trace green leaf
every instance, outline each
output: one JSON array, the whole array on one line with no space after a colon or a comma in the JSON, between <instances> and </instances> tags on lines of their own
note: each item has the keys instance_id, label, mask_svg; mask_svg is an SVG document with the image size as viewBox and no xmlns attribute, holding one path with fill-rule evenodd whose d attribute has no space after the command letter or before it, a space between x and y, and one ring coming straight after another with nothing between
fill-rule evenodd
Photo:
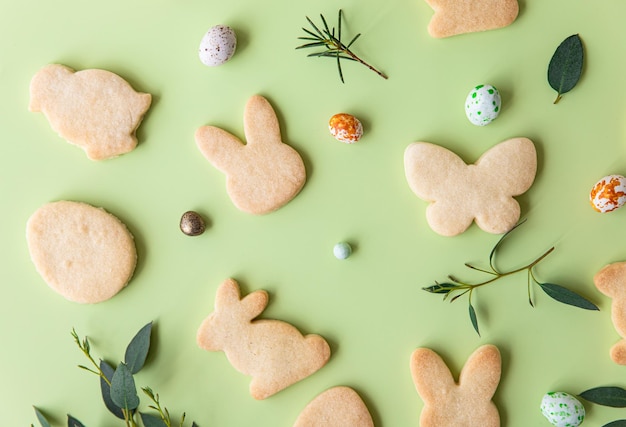
<instances>
[{"instance_id":1,"label":"green leaf","mask_svg":"<svg viewBox=\"0 0 626 427\"><path fill-rule=\"evenodd\" d=\"M622 419L623 420L617 420L604 425L603 427L626 427L626 420Z\"/></svg>"},{"instance_id":2,"label":"green leaf","mask_svg":"<svg viewBox=\"0 0 626 427\"><path fill-rule=\"evenodd\" d=\"M619 387L597 387L585 391L579 396L590 402L605 406L620 408L626 407L626 390Z\"/></svg>"},{"instance_id":3,"label":"green leaf","mask_svg":"<svg viewBox=\"0 0 626 427\"><path fill-rule=\"evenodd\" d=\"M469 307L469 314L471 321L472 325L477 333L480 337L480 335L477 318L475 310L472 304L470 302Z\"/></svg>"},{"instance_id":4,"label":"green leaf","mask_svg":"<svg viewBox=\"0 0 626 427\"><path fill-rule=\"evenodd\" d=\"M489 263L491 268L493 272L499 271L495 267L495 257L497 250L501 245L507 236L524 223L527 219L523 219L519 222L507 232L503 234L491 251L489 257ZM469 267L472 268L474 267Z\"/></svg>"},{"instance_id":5,"label":"green leaf","mask_svg":"<svg viewBox=\"0 0 626 427\"><path fill-rule=\"evenodd\" d=\"M422 288L422 290L423 290L430 293L441 294L447 294L452 291L459 287L460 286L455 284L449 283L435 283L437 284L431 286Z\"/></svg>"},{"instance_id":6,"label":"green leaf","mask_svg":"<svg viewBox=\"0 0 626 427\"><path fill-rule=\"evenodd\" d=\"M597 306L585 298L574 292L562 286L549 283L539 283L539 285L546 294L555 300L559 302L577 307L588 310L600 310Z\"/></svg>"},{"instance_id":7,"label":"green leaf","mask_svg":"<svg viewBox=\"0 0 626 427\"><path fill-rule=\"evenodd\" d=\"M112 413L117 417L121 419L125 419L123 412L121 408L115 404L111 398L111 388L104 378L100 377L101 392L104 403L108 410ZM110 383L112 380L115 371L107 362L100 360L100 368L103 373Z\"/></svg>"},{"instance_id":8,"label":"green leaf","mask_svg":"<svg viewBox=\"0 0 626 427\"><path fill-rule=\"evenodd\" d=\"M150 341L152 326L152 321L140 329L131 341L126 349L124 362L129 368L132 374L139 372L144 365L150 346Z\"/></svg>"},{"instance_id":9,"label":"green leaf","mask_svg":"<svg viewBox=\"0 0 626 427\"><path fill-rule=\"evenodd\" d=\"M152 415L154 414L142 413L140 411L140 416L143 423L145 427L167 427L167 425L162 419L160 416Z\"/></svg>"},{"instance_id":10,"label":"green leaf","mask_svg":"<svg viewBox=\"0 0 626 427\"><path fill-rule=\"evenodd\" d=\"M85 427L80 421L68 414L68 419L67 426L70 427Z\"/></svg>"},{"instance_id":11,"label":"green leaf","mask_svg":"<svg viewBox=\"0 0 626 427\"><path fill-rule=\"evenodd\" d=\"M194 422L192 422L192 427L200 427Z\"/></svg>"},{"instance_id":12,"label":"green leaf","mask_svg":"<svg viewBox=\"0 0 626 427\"><path fill-rule=\"evenodd\" d=\"M51 425L50 423L39 409L35 407L33 407L38 420L41 425L41 427L51 427Z\"/></svg>"},{"instance_id":13,"label":"green leaf","mask_svg":"<svg viewBox=\"0 0 626 427\"><path fill-rule=\"evenodd\" d=\"M111 384L111 398L114 403L121 408L129 410L136 409L139 405L139 398L137 394L134 379L128 366L124 363L120 363L112 377Z\"/></svg>"},{"instance_id":14,"label":"green leaf","mask_svg":"<svg viewBox=\"0 0 626 427\"><path fill-rule=\"evenodd\" d=\"M574 34L565 39L557 48L553 56L550 61L548 69L548 81L550 85L557 93L557 97L554 102L556 104L561 98L562 94L569 92L577 83L581 76L584 58L584 51L581 39L578 34Z\"/></svg>"}]
</instances>

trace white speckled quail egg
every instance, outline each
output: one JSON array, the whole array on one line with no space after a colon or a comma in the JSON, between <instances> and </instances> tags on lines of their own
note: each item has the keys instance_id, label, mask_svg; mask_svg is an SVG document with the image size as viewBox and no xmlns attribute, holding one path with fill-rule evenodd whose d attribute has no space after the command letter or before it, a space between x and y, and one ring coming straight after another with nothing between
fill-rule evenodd
<instances>
[{"instance_id":1,"label":"white speckled quail egg","mask_svg":"<svg viewBox=\"0 0 626 427\"><path fill-rule=\"evenodd\" d=\"M599 180L593 187L590 193L590 202L595 210L602 213L610 212L622 206L626 203L626 177L619 175L608 175Z\"/></svg>"},{"instance_id":2,"label":"white speckled quail egg","mask_svg":"<svg viewBox=\"0 0 626 427\"><path fill-rule=\"evenodd\" d=\"M500 112L501 106L501 98L497 89L491 85L478 85L470 91L466 99L465 106L466 116L472 124L479 126L483 126L487 125L497 118Z\"/></svg>"},{"instance_id":3,"label":"white speckled quail egg","mask_svg":"<svg viewBox=\"0 0 626 427\"><path fill-rule=\"evenodd\" d=\"M582 424L585 416L585 407L573 396L564 392L549 392L544 395L540 406L542 413L548 420L552 424L557 427L576 427Z\"/></svg>"},{"instance_id":4,"label":"white speckled quail egg","mask_svg":"<svg viewBox=\"0 0 626 427\"><path fill-rule=\"evenodd\" d=\"M202 39L199 48L199 57L202 63L208 66L216 66L221 65L228 61L235 53L237 42L235 33L233 29L224 25L216 25L209 29Z\"/></svg>"}]
</instances>

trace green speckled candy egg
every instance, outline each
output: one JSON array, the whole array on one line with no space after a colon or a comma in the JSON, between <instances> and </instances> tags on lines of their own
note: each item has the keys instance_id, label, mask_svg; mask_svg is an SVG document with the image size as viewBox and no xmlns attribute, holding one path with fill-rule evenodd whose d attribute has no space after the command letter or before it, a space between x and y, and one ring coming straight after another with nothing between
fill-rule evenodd
<instances>
[{"instance_id":1,"label":"green speckled candy egg","mask_svg":"<svg viewBox=\"0 0 626 427\"><path fill-rule=\"evenodd\" d=\"M486 126L498 117L501 107L501 98L497 89L491 85L479 85L470 91L466 99L465 108L466 116L472 124L479 126Z\"/></svg>"},{"instance_id":2,"label":"green speckled candy egg","mask_svg":"<svg viewBox=\"0 0 626 427\"><path fill-rule=\"evenodd\" d=\"M585 407L573 396L564 392L549 392L544 395L540 406L542 413L548 420L552 424L557 427L576 427L583 423L585 415Z\"/></svg>"}]
</instances>

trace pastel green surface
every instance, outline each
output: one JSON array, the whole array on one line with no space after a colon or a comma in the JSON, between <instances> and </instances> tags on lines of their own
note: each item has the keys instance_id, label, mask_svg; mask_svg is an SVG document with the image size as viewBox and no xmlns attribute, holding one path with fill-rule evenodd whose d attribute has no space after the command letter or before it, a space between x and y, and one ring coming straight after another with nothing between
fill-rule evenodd
<instances>
[{"instance_id":1,"label":"pastel green surface","mask_svg":"<svg viewBox=\"0 0 626 427\"><path fill-rule=\"evenodd\" d=\"M625 260L624 227L626 209L607 214L596 214L587 202L589 189L602 175L626 173L624 113L626 109L625 3L617 0L581 1L520 1L520 16L509 28L439 40L430 37L426 29L433 12L423 0L288 2L284 0L221 2L214 0L0 1L0 132L0 192L2 199L0 282L4 289L0 322L2 381L0 388L1 426L36 425L34 404L62 426L67 412L90 426L122 425L102 406L97 378L75 367L87 362L71 340L71 329L91 337L93 354L116 364L133 334L148 321L155 320L153 349L146 368L137 375L137 385L152 387L176 419L183 411L201 426L290 426L308 402L332 385L350 385L362 396L378 426L417 426L423 404L412 383L408 363L412 350L426 345L441 354L455 375L478 345L497 344L503 356L503 377L495 397L504 426L546 425L538 408L545 391L579 392L598 385L626 385L626 369L609 360L609 349L619 338L610 320L610 300L596 291L591 278L606 263ZM483 336L473 333L464 298L450 305L420 289L452 274L471 281L481 276L463 268L464 261L483 266L497 238L474 227L452 239L434 234L425 221L426 203L414 196L404 178L403 151L410 142L425 141L445 146L471 163L494 144L518 135L534 140L539 156L539 171L533 187L519 199L527 222L502 249L498 262L502 268L519 267L555 244L557 249L536 269L540 279L565 285L599 304L601 312L588 312L556 303L535 287L535 308L528 306L525 276L516 276L477 291L473 297ZM82 201L106 208L126 223L135 236L140 259L131 285L111 300L92 306L69 303L46 286L30 261L25 239L25 221L40 205L62 199ZM233 369L222 353L208 353L195 346L196 329L212 310L216 287L227 277L237 278L245 293L264 288L271 300L262 317L288 321L305 333L320 333L331 343L331 361L316 374L261 402L248 395L249 378ZM101 68L120 74L138 90L153 94L153 104L138 132L140 143L135 152L97 164L58 137L41 114L28 112L28 81L47 63L61 63L76 69ZM284 140L298 150L305 161L309 178L301 193L284 208L260 218L237 211L226 195L224 177L203 158L194 144L196 128L212 123L243 138L243 106L254 93L266 96L277 110ZM317 21L320 11L333 23L339 6L344 10L346 37L363 32L353 50L390 76L387 81L356 63L344 64L345 85L340 83L333 60L306 58L307 51L295 51L307 15ZM546 79L547 63L562 39L579 32L588 55L580 83L557 104ZM237 54L225 65L208 69L198 60L197 49L204 32L217 23L231 26L238 34ZM469 89L482 82L495 85L503 97L499 120L484 128L475 127L464 117L463 104ZM327 131L327 119L339 112L349 112L364 122L365 136L355 145L343 145ZM181 214L192 208L208 218L208 230L200 237L187 237L177 228ZM586 420L591 426L626 417L625 411L594 407ZM333 244L348 241L355 251L345 262L333 257Z\"/></svg>"}]
</instances>

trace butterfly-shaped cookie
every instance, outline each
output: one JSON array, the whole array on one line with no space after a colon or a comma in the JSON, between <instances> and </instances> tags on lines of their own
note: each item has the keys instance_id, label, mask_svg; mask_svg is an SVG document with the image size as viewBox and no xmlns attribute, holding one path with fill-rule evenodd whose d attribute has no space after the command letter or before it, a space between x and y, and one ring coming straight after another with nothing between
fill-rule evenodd
<instances>
[{"instance_id":1,"label":"butterfly-shaped cookie","mask_svg":"<svg viewBox=\"0 0 626 427\"><path fill-rule=\"evenodd\" d=\"M533 183L537 168L537 159L534 144L528 138L513 138L498 144L487 151L473 164L468 165L454 153L443 147L424 142L413 143L406 148L404 156L405 174L410 187L417 196L431 203L427 208L426 215L429 226L437 233L446 236L455 236L465 231L473 221L484 231L495 234L501 234L510 230L520 219L520 206L513 196L517 196L527 191Z\"/></svg>"}]
</instances>

